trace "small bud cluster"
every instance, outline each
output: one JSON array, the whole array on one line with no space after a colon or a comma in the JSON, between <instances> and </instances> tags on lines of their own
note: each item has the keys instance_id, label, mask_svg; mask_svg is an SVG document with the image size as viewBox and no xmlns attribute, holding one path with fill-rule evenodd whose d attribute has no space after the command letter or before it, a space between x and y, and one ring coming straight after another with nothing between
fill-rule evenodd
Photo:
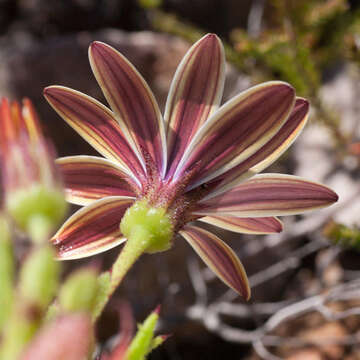
<instances>
[{"instance_id":1,"label":"small bud cluster","mask_svg":"<svg viewBox=\"0 0 360 360\"><path fill-rule=\"evenodd\" d=\"M16 102L9 103L5 98L1 100L0 111L0 154L2 173L2 181L4 193L6 211L10 214L20 229L28 233L34 241L41 241L49 235L63 218L67 208L63 193L61 178L54 162L55 154L52 146L44 137L41 131L37 115L30 101L25 99L22 107Z\"/></svg>"}]
</instances>

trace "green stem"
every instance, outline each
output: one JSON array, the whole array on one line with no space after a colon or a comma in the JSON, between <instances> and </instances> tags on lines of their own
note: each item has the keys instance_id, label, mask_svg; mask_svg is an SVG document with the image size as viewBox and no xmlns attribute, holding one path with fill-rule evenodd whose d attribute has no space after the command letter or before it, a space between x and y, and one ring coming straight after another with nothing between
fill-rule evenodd
<instances>
[{"instance_id":1,"label":"green stem","mask_svg":"<svg viewBox=\"0 0 360 360\"><path fill-rule=\"evenodd\" d=\"M124 247L113 265L110 274L110 278L108 279L109 272L103 273L100 278L101 285L104 287L102 293L99 297L94 311L93 318L94 322L99 317L110 298L118 287L132 266L136 261L147 249L151 243L153 238L147 228L140 225L133 228Z\"/></svg>"},{"instance_id":2,"label":"green stem","mask_svg":"<svg viewBox=\"0 0 360 360\"><path fill-rule=\"evenodd\" d=\"M144 253L151 243L152 236L146 228L142 226L136 226L131 232L131 234L119 256L115 262L112 267L111 273L110 284L110 295L114 294L113 293L120 284L122 280L132 266L140 256Z\"/></svg>"},{"instance_id":3,"label":"green stem","mask_svg":"<svg viewBox=\"0 0 360 360\"><path fill-rule=\"evenodd\" d=\"M15 269L13 249L10 227L4 215L0 215L0 282L1 286L0 297L0 339L2 335L2 331L7 329L7 320L11 311L15 297L14 290L14 277Z\"/></svg>"},{"instance_id":4,"label":"green stem","mask_svg":"<svg viewBox=\"0 0 360 360\"><path fill-rule=\"evenodd\" d=\"M105 272L98 278L99 289L93 313L93 318L95 321L102 311L109 299L118 287L125 276L135 262L144 252L153 253L164 251L170 249L173 236L173 223L165 208L150 206L146 200L140 200L134 203L132 207L128 208L120 223L120 229L122 234L128 239L122 251L112 267L111 272Z\"/></svg>"}]
</instances>

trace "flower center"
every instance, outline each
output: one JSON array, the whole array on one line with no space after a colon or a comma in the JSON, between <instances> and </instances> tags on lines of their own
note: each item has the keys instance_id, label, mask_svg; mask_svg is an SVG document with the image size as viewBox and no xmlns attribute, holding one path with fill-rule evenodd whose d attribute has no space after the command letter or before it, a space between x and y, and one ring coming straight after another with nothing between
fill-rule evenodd
<instances>
[{"instance_id":1,"label":"flower center","mask_svg":"<svg viewBox=\"0 0 360 360\"><path fill-rule=\"evenodd\" d=\"M173 235L174 235L174 226L165 208L150 206L146 200L142 199L134 203L134 205L127 209L120 224L120 230L129 241L138 242L138 246L145 249L144 251L150 253L159 252L167 250L171 247Z\"/></svg>"}]
</instances>

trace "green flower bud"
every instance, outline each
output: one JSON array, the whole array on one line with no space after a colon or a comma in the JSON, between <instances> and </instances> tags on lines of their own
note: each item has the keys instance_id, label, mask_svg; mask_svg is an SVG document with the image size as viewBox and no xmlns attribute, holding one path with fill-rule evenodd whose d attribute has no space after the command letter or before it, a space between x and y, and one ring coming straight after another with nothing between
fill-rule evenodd
<instances>
[{"instance_id":1,"label":"green flower bud","mask_svg":"<svg viewBox=\"0 0 360 360\"><path fill-rule=\"evenodd\" d=\"M7 201L7 209L9 213L15 220L18 226L29 234L33 240L40 242L45 241L51 232L61 220L64 216L67 210L67 206L64 195L61 189L52 188L46 188L40 184L31 186L29 189L21 189L12 192L11 196L8 196Z\"/></svg>"},{"instance_id":2,"label":"green flower bud","mask_svg":"<svg viewBox=\"0 0 360 360\"><path fill-rule=\"evenodd\" d=\"M65 283L61 288L59 296L59 302L64 311L71 312L81 311L92 312L94 307L99 286L98 284L97 273L93 268L85 268L77 271L69 276Z\"/></svg>"},{"instance_id":3,"label":"green flower bud","mask_svg":"<svg viewBox=\"0 0 360 360\"><path fill-rule=\"evenodd\" d=\"M22 299L30 304L42 310L43 310L49 305L53 298L58 287L60 267L60 264L54 260L54 251L50 245L34 249L30 255L29 255L21 269L19 281L19 292Z\"/></svg>"}]
</instances>

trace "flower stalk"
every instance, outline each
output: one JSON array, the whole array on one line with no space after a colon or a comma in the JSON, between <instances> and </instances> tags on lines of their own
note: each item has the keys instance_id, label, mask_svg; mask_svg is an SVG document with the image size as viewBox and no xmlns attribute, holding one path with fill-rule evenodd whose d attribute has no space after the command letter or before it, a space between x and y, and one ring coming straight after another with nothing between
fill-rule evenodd
<instances>
[{"instance_id":1,"label":"flower stalk","mask_svg":"<svg viewBox=\"0 0 360 360\"><path fill-rule=\"evenodd\" d=\"M120 227L121 231L127 239L126 243L123 250L114 264L112 268L111 275L110 290L112 294L118 286L130 268L141 255L146 252L151 253L164 251L170 248L173 235L173 226L170 217L164 208L149 206L146 201L142 200L137 202L127 210L121 222Z\"/></svg>"},{"instance_id":2,"label":"flower stalk","mask_svg":"<svg viewBox=\"0 0 360 360\"><path fill-rule=\"evenodd\" d=\"M125 276L132 266L141 255L145 252L149 245L149 234L144 227L138 227L132 231L131 236L126 243L123 249L114 263L111 270L110 285L109 296L111 296L116 289L120 284L122 280Z\"/></svg>"},{"instance_id":3,"label":"flower stalk","mask_svg":"<svg viewBox=\"0 0 360 360\"><path fill-rule=\"evenodd\" d=\"M95 305L93 309L92 317L94 322L98 319L109 300L126 275L133 265L146 250L147 244L146 237L141 236L140 232L134 237L132 237L132 241L128 241L112 266L110 270L103 273L98 280L100 291L96 299Z\"/></svg>"},{"instance_id":4,"label":"flower stalk","mask_svg":"<svg viewBox=\"0 0 360 360\"><path fill-rule=\"evenodd\" d=\"M106 288L106 296L101 298L101 302L97 304L95 318L100 314L107 301L118 287L127 273L140 256L145 253L151 253L164 251L170 248L173 235L173 225L170 217L164 208L158 207L150 206L146 200L140 200L126 211L120 225L120 229L122 233L127 239L123 249L114 263L109 273L110 277L110 281Z\"/></svg>"},{"instance_id":5,"label":"flower stalk","mask_svg":"<svg viewBox=\"0 0 360 360\"><path fill-rule=\"evenodd\" d=\"M92 314L93 322L95 322L101 314L109 300L132 266L146 250L148 243L145 237L141 236L140 232L135 232L136 236L132 237L132 241L128 241L112 266L110 270L103 273L98 279L99 291Z\"/></svg>"}]
</instances>

